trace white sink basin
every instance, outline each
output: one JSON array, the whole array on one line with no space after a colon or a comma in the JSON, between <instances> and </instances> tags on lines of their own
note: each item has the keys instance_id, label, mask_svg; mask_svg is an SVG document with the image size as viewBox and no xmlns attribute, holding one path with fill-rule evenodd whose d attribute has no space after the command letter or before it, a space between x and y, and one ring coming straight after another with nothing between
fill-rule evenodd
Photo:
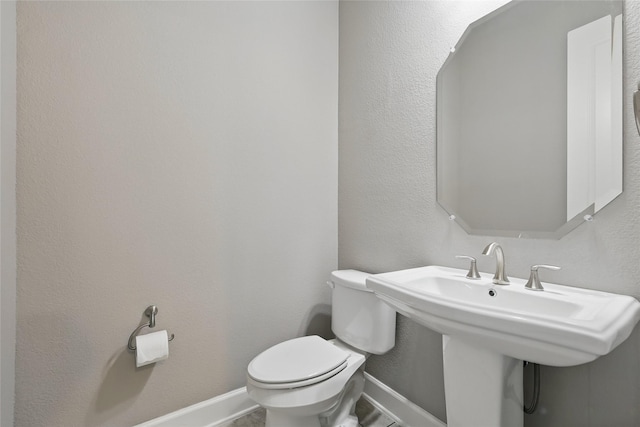
<instances>
[{"instance_id":1,"label":"white sink basin","mask_svg":"<svg viewBox=\"0 0 640 427\"><path fill-rule=\"evenodd\" d=\"M399 312L444 335L460 338L470 343L513 358L553 366L568 366L586 363L610 352L627 338L640 318L640 303L633 297L546 283L541 293L524 289L525 280L511 278L511 284L506 286L492 285L491 275L483 274L480 280L466 279L466 270L434 266L430 266L370 276L367 280L367 286Z\"/></svg>"}]
</instances>

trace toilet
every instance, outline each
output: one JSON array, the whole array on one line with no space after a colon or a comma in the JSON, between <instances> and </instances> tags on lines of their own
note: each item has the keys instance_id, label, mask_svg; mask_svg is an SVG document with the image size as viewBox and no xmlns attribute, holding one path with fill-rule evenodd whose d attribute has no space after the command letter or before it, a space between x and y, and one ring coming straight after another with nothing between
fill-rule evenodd
<instances>
[{"instance_id":1,"label":"toilet","mask_svg":"<svg viewBox=\"0 0 640 427\"><path fill-rule=\"evenodd\" d=\"M273 346L257 356L249 363L247 371L247 390L250 397L266 410L266 427L358 427L358 420L355 414L355 405L364 390L364 365L369 354L384 354L395 346L396 311L376 297L374 293L365 287L365 279L370 274L354 270L339 270L332 273L328 284L332 289L332 329L337 339L326 340L318 336L308 336L292 339Z\"/></svg>"}]
</instances>

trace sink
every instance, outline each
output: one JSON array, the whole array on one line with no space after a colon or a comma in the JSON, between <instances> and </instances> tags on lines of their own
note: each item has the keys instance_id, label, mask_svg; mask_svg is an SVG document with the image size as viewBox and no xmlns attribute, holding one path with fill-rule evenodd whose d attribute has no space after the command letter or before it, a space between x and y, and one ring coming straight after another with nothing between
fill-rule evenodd
<instances>
[{"instance_id":1,"label":"sink","mask_svg":"<svg viewBox=\"0 0 640 427\"><path fill-rule=\"evenodd\" d=\"M444 335L461 336L506 355L531 362L555 366L571 366L588 362L608 353L627 338L640 318L640 303L633 297L546 283L541 293L524 289L525 280L512 278L509 286L493 285L490 275L482 273L479 280L467 279L465 270L434 266L424 267L370 276L367 280L367 286L399 312Z\"/></svg>"},{"instance_id":2,"label":"sink","mask_svg":"<svg viewBox=\"0 0 640 427\"><path fill-rule=\"evenodd\" d=\"M610 352L627 339L640 318L640 303L633 297L548 283L544 282L544 291L538 292L524 289L526 280L511 277L511 284L504 286L492 284L492 276L481 272L481 279L475 280L465 278L468 271L438 266L429 266L369 276L366 281L368 287L398 312L431 329L443 334L443 353L448 426L518 426L523 424L522 407L522 360L553 366L570 366L586 363Z\"/></svg>"}]
</instances>

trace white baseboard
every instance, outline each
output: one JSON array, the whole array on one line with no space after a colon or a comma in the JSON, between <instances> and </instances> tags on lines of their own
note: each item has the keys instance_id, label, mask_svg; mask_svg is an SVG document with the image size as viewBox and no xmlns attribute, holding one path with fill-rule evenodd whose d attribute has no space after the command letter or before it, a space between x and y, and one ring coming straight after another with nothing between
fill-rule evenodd
<instances>
[{"instance_id":1,"label":"white baseboard","mask_svg":"<svg viewBox=\"0 0 640 427\"><path fill-rule=\"evenodd\" d=\"M384 384L369 374L365 372L365 382L364 397L375 407L382 412L386 413L398 421L402 426L413 427L446 427L445 423Z\"/></svg>"},{"instance_id":2,"label":"white baseboard","mask_svg":"<svg viewBox=\"0 0 640 427\"><path fill-rule=\"evenodd\" d=\"M259 407L247 394L246 387L243 387L216 397L181 409L155 419L139 424L133 427L215 427L233 420L251 412Z\"/></svg>"},{"instance_id":3,"label":"white baseboard","mask_svg":"<svg viewBox=\"0 0 640 427\"><path fill-rule=\"evenodd\" d=\"M233 391L134 426L135 427L216 427L247 414L258 408L258 405L249 398L245 386ZM374 406L391 417L399 421L402 426L413 427L447 427L444 423L431 414L416 405L369 374L365 373L365 384L364 397Z\"/></svg>"}]
</instances>

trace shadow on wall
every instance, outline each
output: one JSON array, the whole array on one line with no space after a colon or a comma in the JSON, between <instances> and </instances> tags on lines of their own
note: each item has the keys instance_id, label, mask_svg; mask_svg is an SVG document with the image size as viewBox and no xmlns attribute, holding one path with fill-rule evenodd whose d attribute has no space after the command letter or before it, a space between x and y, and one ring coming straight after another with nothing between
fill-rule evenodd
<instances>
[{"instance_id":1,"label":"shadow on wall","mask_svg":"<svg viewBox=\"0 0 640 427\"><path fill-rule=\"evenodd\" d=\"M327 340L335 338L335 336L331 330L331 306L327 304L320 304L315 306L311 309L303 322L299 335L309 336L310 335L317 335Z\"/></svg>"},{"instance_id":2,"label":"shadow on wall","mask_svg":"<svg viewBox=\"0 0 640 427\"><path fill-rule=\"evenodd\" d=\"M143 390L156 364L136 368L134 359L135 355L128 351L126 347L117 351L109 360L103 374L102 382L95 398L94 407L95 411L88 413L85 419L85 426L100 425L113 417L115 413L121 413L136 402L136 398Z\"/></svg>"}]
</instances>

